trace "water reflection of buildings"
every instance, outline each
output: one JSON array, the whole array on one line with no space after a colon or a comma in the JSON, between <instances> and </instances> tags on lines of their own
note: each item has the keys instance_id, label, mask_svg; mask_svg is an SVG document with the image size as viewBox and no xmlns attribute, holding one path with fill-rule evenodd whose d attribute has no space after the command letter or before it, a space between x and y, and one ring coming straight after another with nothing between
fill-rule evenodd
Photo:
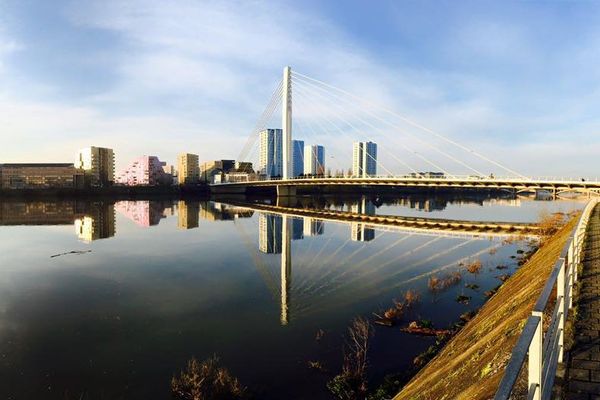
<instances>
[{"instance_id":1,"label":"water reflection of buildings","mask_svg":"<svg viewBox=\"0 0 600 400\"><path fill-rule=\"evenodd\" d=\"M398 200L397 204L403 206L418 210L427 212L438 211L444 210L447 206L447 202L438 200L434 198L419 199L409 198L402 198Z\"/></svg>"},{"instance_id":2,"label":"water reflection of buildings","mask_svg":"<svg viewBox=\"0 0 600 400\"><path fill-rule=\"evenodd\" d=\"M254 211L244 207L239 207L223 203L215 202L204 202L200 211L200 218L211 221L232 220L239 218L250 218L254 213Z\"/></svg>"},{"instance_id":3,"label":"water reflection of buildings","mask_svg":"<svg viewBox=\"0 0 600 400\"><path fill-rule=\"evenodd\" d=\"M103 239L113 237L115 234L115 213L114 204L110 203L95 203L90 206L85 215L75 219L75 230L78 237L81 240L88 243L95 240Z\"/></svg>"},{"instance_id":4,"label":"water reflection of buildings","mask_svg":"<svg viewBox=\"0 0 600 400\"><path fill-rule=\"evenodd\" d=\"M322 235L324 232L324 222L320 220L314 219L316 218L303 217L303 235L307 237L314 236Z\"/></svg>"},{"instance_id":5,"label":"water reflection of buildings","mask_svg":"<svg viewBox=\"0 0 600 400\"><path fill-rule=\"evenodd\" d=\"M182 200L178 202L178 228L183 229L191 229L199 227L199 221L200 203L197 201L184 201Z\"/></svg>"},{"instance_id":6,"label":"water reflection of buildings","mask_svg":"<svg viewBox=\"0 0 600 400\"><path fill-rule=\"evenodd\" d=\"M282 251L282 216L270 214L260 213L259 216L259 250L264 253L271 254L280 254Z\"/></svg>"},{"instance_id":7,"label":"water reflection of buildings","mask_svg":"<svg viewBox=\"0 0 600 400\"><path fill-rule=\"evenodd\" d=\"M133 221L140 226L147 227L159 224L160 220L166 217L165 212L166 208L165 203L154 201L149 201L123 201L116 204L115 207L120 213Z\"/></svg>"},{"instance_id":8,"label":"water reflection of buildings","mask_svg":"<svg viewBox=\"0 0 600 400\"><path fill-rule=\"evenodd\" d=\"M351 222L351 239L354 241L372 241L375 237L375 230L372 228L368 228L366 224L357 222ZM371 215L375 215L375 207L373 203L365 198L363 198L351 206L351 212L358 214Z\"/></svg>"},{"instance_id":9,"label":"water reflection of buildings","mask_svg":"<svg viewBox=\"0 0 600 400\"><path fill-rule=\"evenodd\" d=\"M95 202L91 203L78 201L41 201L37 202L15 201L0 202L0 225L74 225L76 233L79 239L88 242L99 239L108 238L115 235L115 220L114 207L113 203Z\"/></svg>"},{"instance_id":10,"label":"water reflection of buildings","mask_svg":"<svg viewBox=\"0 0 600 400\"><path fill-rule=\"evenodd\" d=\"M72 201L32 202L0 202L0 225L71 225L78 214L77 209L77 203Z\"/></svg>"}]
</instances>

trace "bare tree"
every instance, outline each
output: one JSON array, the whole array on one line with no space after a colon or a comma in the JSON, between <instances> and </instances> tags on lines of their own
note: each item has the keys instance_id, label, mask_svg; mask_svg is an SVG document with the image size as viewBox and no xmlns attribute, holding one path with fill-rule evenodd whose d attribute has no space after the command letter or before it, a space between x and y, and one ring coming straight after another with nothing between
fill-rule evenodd
<instances>
[{"instance_id":1,"label":"bare tree","mask_svg":"<svg viewBox=\"0 0 600 400\"><path fill-rule=\"evenodd\" d=\"M329 390L338 398L344 400L357 400L365 398L368 390L367 381L368 356L369 340L373 333L369 320L359 317L352 321L352 325L348 328L347 341L344 350L344 355L341 373L332 379L328 384Z\"/></svg>"}]
</instances>

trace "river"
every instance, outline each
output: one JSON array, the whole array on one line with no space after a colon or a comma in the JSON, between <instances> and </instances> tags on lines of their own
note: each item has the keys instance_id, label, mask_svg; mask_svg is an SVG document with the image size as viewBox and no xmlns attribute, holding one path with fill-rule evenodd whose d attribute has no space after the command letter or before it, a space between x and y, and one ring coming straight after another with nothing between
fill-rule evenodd
<instances>
[{"instance_id":1,"label":"river","mask_svg":"<svg viewBox=\"0 0 600 400\"><path fill-rule=\"evenodd\" d=\"M402 320L427 319L440 329L450 326L465 312L479 308L486 300L485 292L499 285L501 275L515 273L525 241L501 236L377 227L357 223L288 216L283 213L266 213L237 203L194 201L90 201L65 199L37 201L0 200L0 396L7 399L57 399L170 398L170 379L179 373L193 356L201 360L214 356L259 399L329 399L326 382L341 369L344 338L349 323L359 315L374 321L373 313L388 308L408 290L419 292L419 301ZM319 210L328 209L357 213L479 221L536 222L542 212L569 212L583 207L583 200L537 201L528 198L446 197L441 195L432 197L303 199L297 206ZM416 356L428 348L435 339L406 334L397 327L375 326L369 352L369 380L374 386L386 375L409 367ZM462 280L446 289L432 292L427 284L432 276L442 278L458 270ZM474 274L466 270L465 265L480 259L482 268ZM308 361L318 361L327 372L309 368ZM469 297L468 305L456 301L459 295Z\"/></svg>"}]
</instances>

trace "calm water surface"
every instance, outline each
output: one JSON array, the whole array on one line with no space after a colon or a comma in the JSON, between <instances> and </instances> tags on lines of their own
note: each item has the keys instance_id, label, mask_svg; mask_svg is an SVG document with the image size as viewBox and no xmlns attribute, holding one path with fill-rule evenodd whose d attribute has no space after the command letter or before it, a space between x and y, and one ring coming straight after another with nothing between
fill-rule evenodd
<instances>
[{"instance_id":1,"label":"calm water surface","mask_svg":"<svg viewBox=\"0 0 600 400\"><path fill-rule=\"evenodd\" d=\"M46 202L0 201L0 397L10 399L63 399L67 398L128 399L170 398L170 379L193 357L204 359L214 355L259 398L328 399L325 382L341 368L343 339L347 326L355 316L369 317L390 305L408 289L419 291L422 300L405 321L420 318L432 320L436 327L447 327L466 311L478 308L486 301L483 292L498 285L501 273L513 273L517 267L516 252L525 245L521 242L507 243L500 238L374 229L364 225L287 217L214 202L129 201L113 203L62 200ZM481 199L453 199L440 197L413 199L303 200L303 207L329 208L356 212L437 218L523 222L535 222L543 210L567 212L581 208L584 202ZM377 384L385 374L402 370L433 342L431 338L410 336L395 329L377 326L372 340L370 381ZM433 295L426 284L432 275L439 277L460 270L464 280L447 290ZM469 274L461 264L478 259L484 264L479 274ZM308 368L307 361L319 361L330 371L329 375ZM473 297L468 305L454 301L459 294ZM479 290L465 288L466 283L477 283ZM288 226L289 244L282 232ZM495 266L508 265L508 269L500 271ZM319 331L325 332L320 340L316 338Z\"/></svg>"}]
</instances>

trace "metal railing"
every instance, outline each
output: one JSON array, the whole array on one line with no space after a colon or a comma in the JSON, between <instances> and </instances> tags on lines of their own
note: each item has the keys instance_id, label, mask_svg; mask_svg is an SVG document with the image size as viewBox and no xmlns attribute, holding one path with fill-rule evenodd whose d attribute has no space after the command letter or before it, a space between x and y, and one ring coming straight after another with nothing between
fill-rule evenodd
<instances>
[{"instance_id":1,"label":"metal railing","mask_svg":"<svg viewBox=\"0 0 600 400\"><path fill-rule=\"evenodd\" d=\"M527 320L523 330L513 350L512 355L495 396L494 400L505 400L509 399L517 381L522 367L528 357L528 392L527 399L538 400L547 399L551 397L554 380L558 363L563 362L564 327L569 311L572 307L573 288L577 280L577 271L582 259L586 234L586 229L593 209L600 201L597 197L588 202L562 251L558 260L554 265L550 275L533 309L532 314ZM544 319L544 311L549 304L553 290L556 285L556 301L547 330L543 333Z\"/></svg>"},{"instance_id":2,"label":"metal railing","mask_svg":"<svg viewBox=\"0 0 600 400\"><path fill-rule=\"evenodd\" d=\"M530 177L526 179L512 176L487 176L465 175L450 175L436 176L403 174L405 175L371 175L363 177L356 176L314 175L310 175L291 177L284 180L281 176L274 177L270 177L263 175L254 175L241 182L221 182L218 184L239 183L247 183L271 181L308 181L312 180L345 181L354 179L359 180L374 181L390 179L420 182L421 181L469 181L486 183L491 182L528 183L553 184L596 184L600 183L599 178L586 179L570 177Z\"/></svg>"}]
</instances>

